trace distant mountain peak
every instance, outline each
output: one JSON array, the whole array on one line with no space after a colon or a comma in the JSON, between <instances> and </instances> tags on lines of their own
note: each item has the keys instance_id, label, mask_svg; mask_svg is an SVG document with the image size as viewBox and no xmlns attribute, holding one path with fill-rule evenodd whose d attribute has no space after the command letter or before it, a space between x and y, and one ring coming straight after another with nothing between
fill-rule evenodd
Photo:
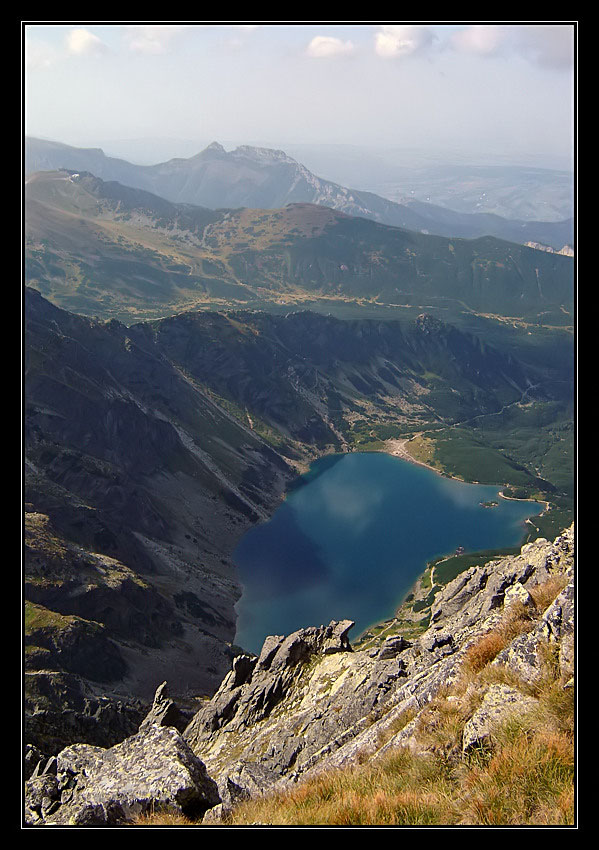
<instances>
[{"instance_id":1,"label":"distant mountain peak","mask_svg":"<svg viewBox=\"0 0 599 850\"><path fill-rule=\"evenodd\" d=\"M226 153L225 148L219 143L216 141L214 141L204 149L203 153L209 152L209 151L222 153Z\"/></svg>"},{"instance_id":2,"label":"distant mountain peak","mask_svg":"<svg viewBox=\"0 0 599 850\"><path fill-rule=\"evenodd\" d=\"M295 165L299 165L296 161L285 153L283 150L260 147L256 147L247 145L243 145L237 147L232 153L233 156L248 158L253 160L267 163L278 162L285 162Z\"/></svg>"},{"instance_id":3,"label":"distant mountain peak","mask_svg":"<svg viewBox=\"0 0 599 850\"><path fill-rule=\"evenodd\" d=\"M550 246L557 250L573 241L573 221L547 222L508 220L494 215L458 212L418 201L401 204L369 192L348 188L317 176L302 164L280 149L242 145L228 152L216 141L190 159L178 158L152 166L140 166L103 155L98 151L75 148L28 138L25 156L27 174L65 167L81 172L88 171L103 179L151 192L175 203L188 203L213 209L228 208L280 209L289 203L306 202L333 208L348 215L368 218L377 222L418 232L456 238L476 238L487 235L521 244L529 241Z\"/></svg>"}]
</instances>

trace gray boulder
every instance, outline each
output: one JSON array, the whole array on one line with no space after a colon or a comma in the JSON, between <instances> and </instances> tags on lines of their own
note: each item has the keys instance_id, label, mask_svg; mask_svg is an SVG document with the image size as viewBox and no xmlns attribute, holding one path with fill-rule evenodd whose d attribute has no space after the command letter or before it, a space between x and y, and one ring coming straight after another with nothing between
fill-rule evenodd
<instances>
[{"instance_id":1,"label":"gray boulder","mask_svg":"<svg viewBox=\"0 0 599 850\"><path fill-rule=\"evenodd\" d=\"M463 731L462 748L464 753L468 753L474 748L489 745L492 741L493 734L499 726L515 715L520 715L535 708L539 704L536 699L524 695L516 689L503 685L492 685L485 695L481 705L466 724Z\"/></svg>"},{"instance_id":2,"label":"gray boulder","mask_svg":"<svg viewBox=\"0 0 599 850\"><path fill-rule=\"evenodd\" d=\"M110 825L129 822L137 816L149 811L165 810L197 817L220 802L216 784L208 775L202 761L195 756L177 730L173 728L151 724L134 736L109 749L76 744L63 750L57 757L57 772L31 780L26 784L26 822L32 824Z\"/></svg>"}]
</instances>

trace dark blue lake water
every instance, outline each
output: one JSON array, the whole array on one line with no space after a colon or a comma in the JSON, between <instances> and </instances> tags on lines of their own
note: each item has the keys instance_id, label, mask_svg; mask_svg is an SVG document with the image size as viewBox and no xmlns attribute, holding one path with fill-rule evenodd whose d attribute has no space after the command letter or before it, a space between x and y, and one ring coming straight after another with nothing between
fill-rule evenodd
<instances>
[{"instance_id":1,"label":"dark blue lake water","mask_svg":"<svg viewBox=\"0 0 599 850\"><path fill-rule=\"evenodd\" d=\"M498 486L466 484L440 475L428 469L382 453L352 453L325 457L315 462L293 489L269 521L251 529L241 540L232 558L239 569L244 592L237 606L238 626L235 642L249 651L258 652L267 634L287 635L300 627L326 625L333 619L353 619L356 624L349 637L354 639L369 626L392 616L430 560L454 552L459 545L470 551L519 545L525 533L525 518L541 512L538 503L507 500L498 497ZM498 500L499 506L485 509L480 502Z\"/></svg>"}]
</instances>

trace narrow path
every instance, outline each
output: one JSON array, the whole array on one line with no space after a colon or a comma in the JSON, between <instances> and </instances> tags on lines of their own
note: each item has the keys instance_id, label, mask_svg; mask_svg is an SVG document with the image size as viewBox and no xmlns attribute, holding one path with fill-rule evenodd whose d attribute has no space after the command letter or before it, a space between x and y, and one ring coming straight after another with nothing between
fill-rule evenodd
<instances>
[{"instance_id":1,"label":"narrow path","mask_svg":"<svg viewBox=\"0 0 599 850\"><path fill-rule=\"evenodd\" d=\"M570 382L563 380L546 380L530 386L521 394L520 398L510 403L505 405L498 411L484 414L480 414L474 417L447 425L447 428L453 428L464 425L482 418L500 415L506 410L513 406L521 404L526 396L533 390L545 384L566 383ZM428 433L424 431L420 433Z\"/></svg>"}]
</instances>

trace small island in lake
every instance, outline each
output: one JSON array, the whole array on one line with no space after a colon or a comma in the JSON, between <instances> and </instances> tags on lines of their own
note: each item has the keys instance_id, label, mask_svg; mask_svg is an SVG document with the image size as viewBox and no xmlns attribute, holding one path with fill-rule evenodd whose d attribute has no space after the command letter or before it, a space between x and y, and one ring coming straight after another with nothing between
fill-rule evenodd
<instances>
[{"instance_id":1,"label":"small island in lake","mask_svg":"<svg viewBox=\"0 0 599 850\"><path fill-rule=\"evenodd\" d=\"M483 501L479 503L481 507L487 508L491 508L496 507L499 505L498 501L492 500L488 501Z\"/></svg>"}]
</instances>

